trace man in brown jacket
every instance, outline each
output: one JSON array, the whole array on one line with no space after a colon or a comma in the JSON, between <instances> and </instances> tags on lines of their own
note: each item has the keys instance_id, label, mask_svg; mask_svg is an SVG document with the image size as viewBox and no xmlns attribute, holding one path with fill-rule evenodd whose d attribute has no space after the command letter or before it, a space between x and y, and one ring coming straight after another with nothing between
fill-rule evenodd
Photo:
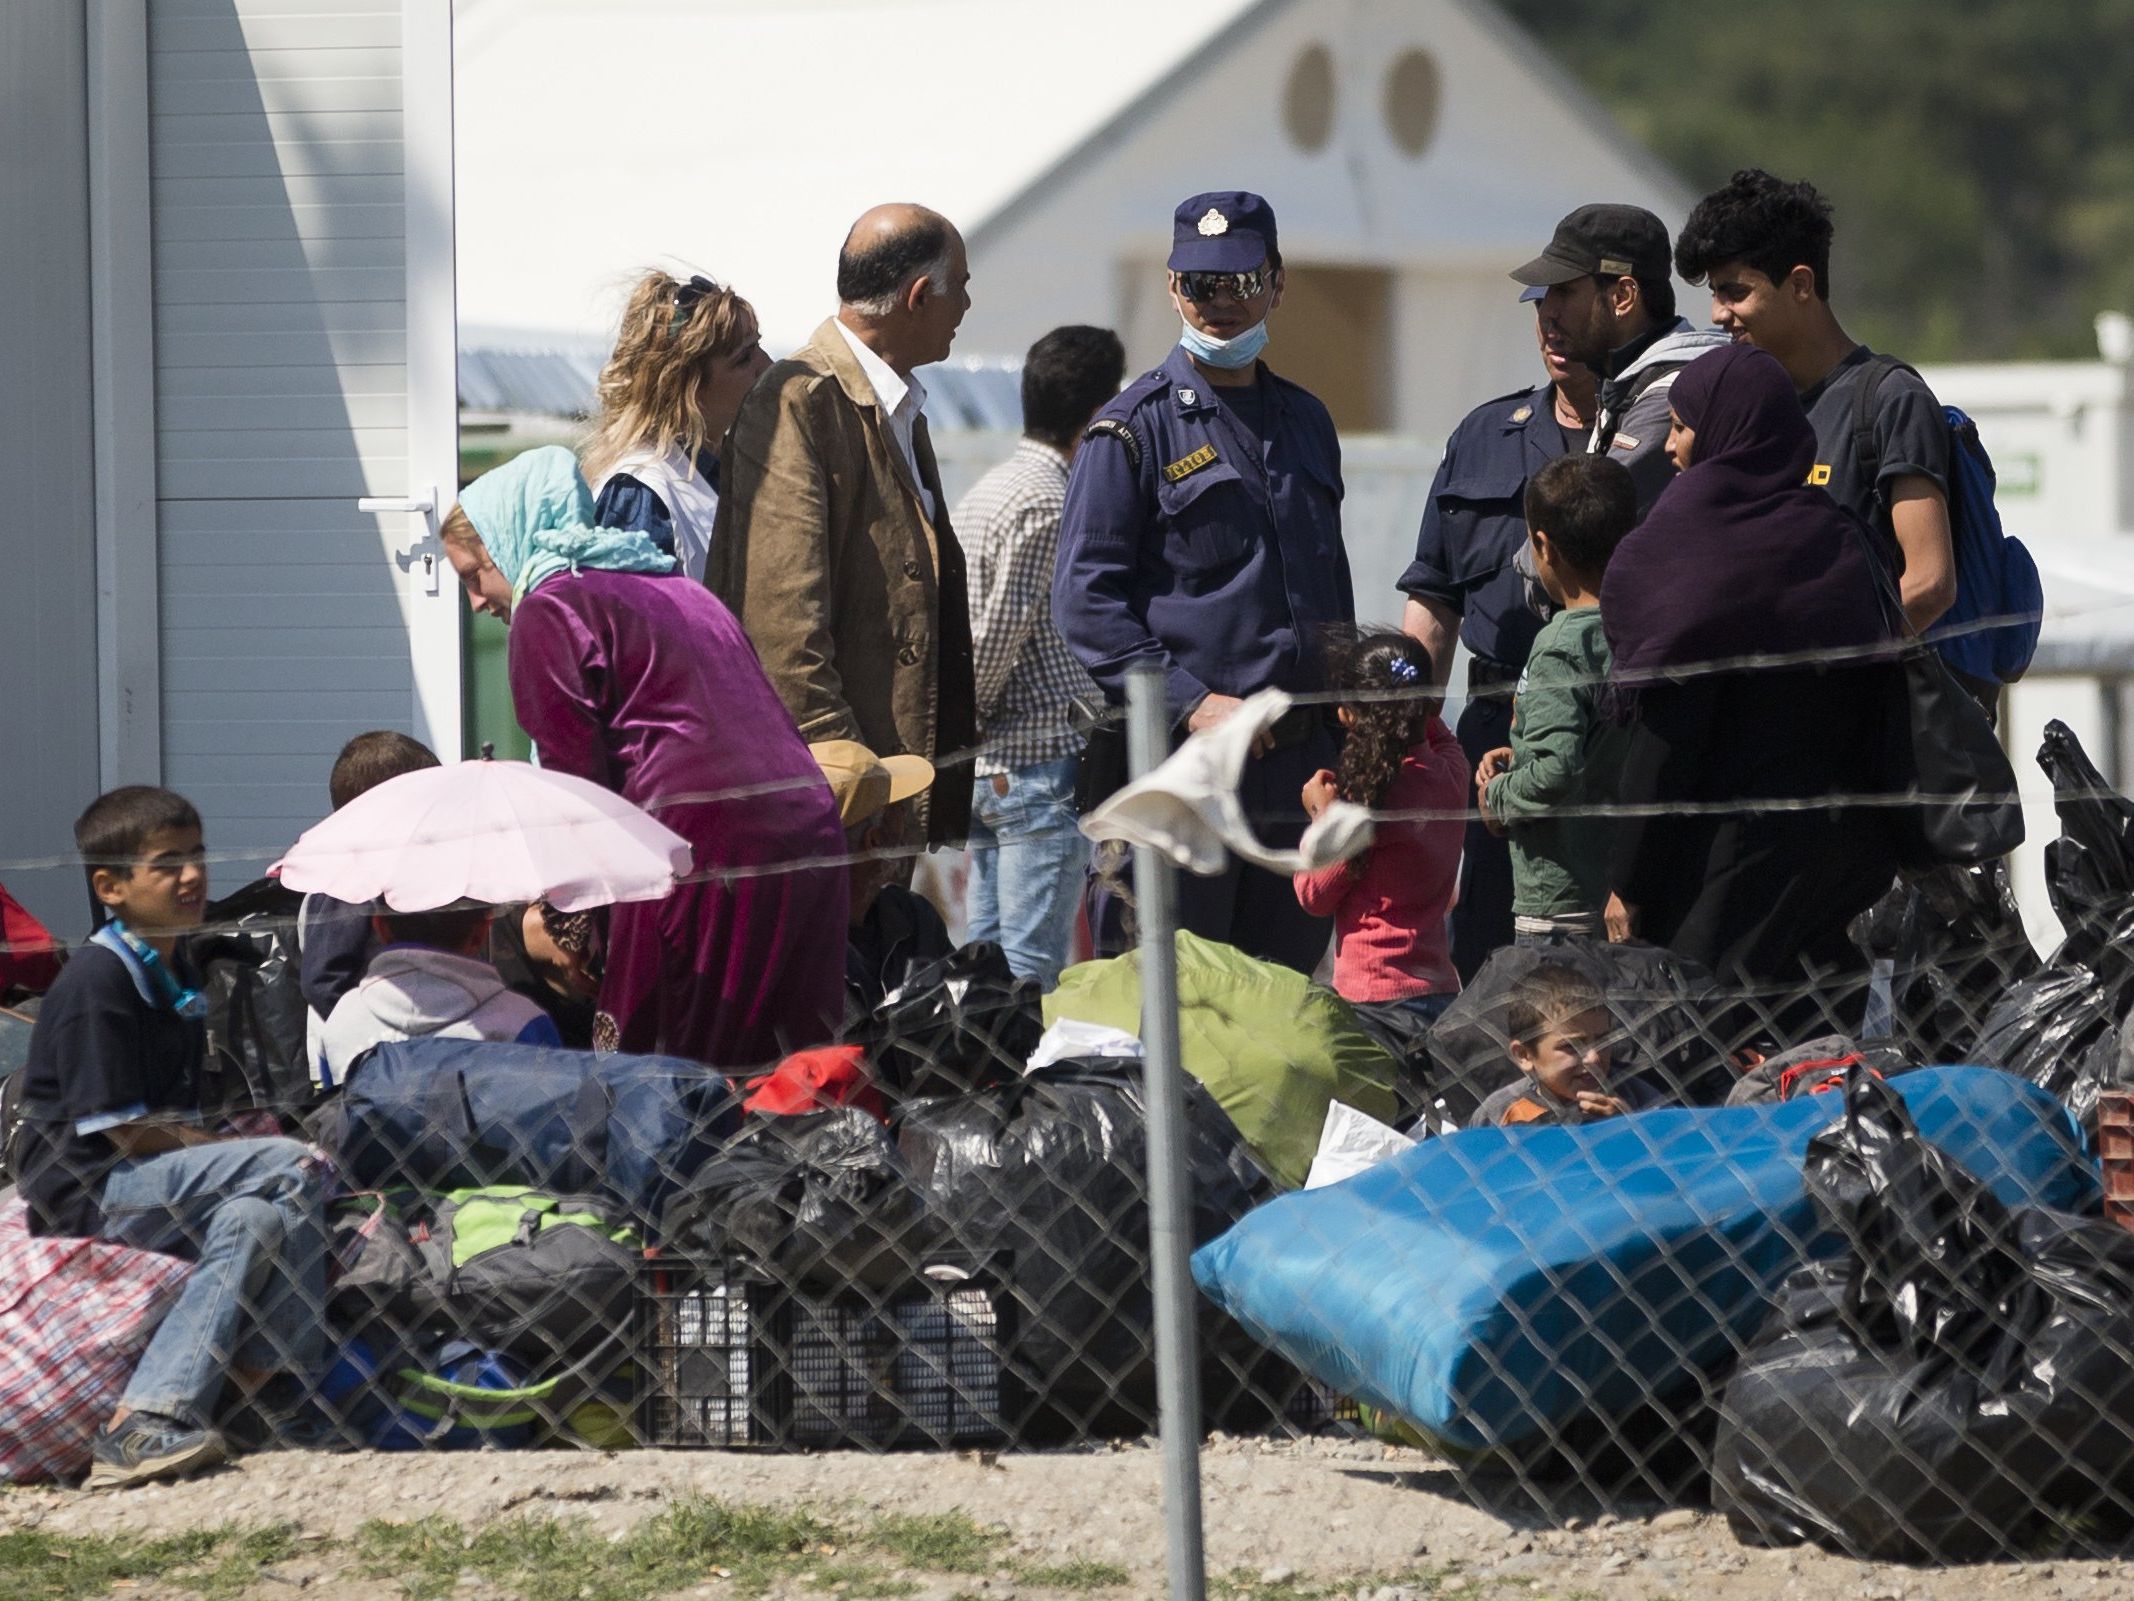
<instances>
[{"instance_id":1,"label":"man in brown jacket","mask_svg":"<svg viewBox=\"0 0 2134 1601\"><path fill-rule=\"evenodd\" d=\"M940 775L920 802L928 844L960 843L967 830L976 728L974 675L965 572L921 409L926 395L913 370L946 357L969 300L966 247L946 218L919 206L887 204L863 214L848 236L838 260L839 311L798 352L771 367L749 392L721 453L721 492L705 582L738 616L805 741L856 740L881 755L910 753L932 760Z\"/></svg>"}]
</instances>

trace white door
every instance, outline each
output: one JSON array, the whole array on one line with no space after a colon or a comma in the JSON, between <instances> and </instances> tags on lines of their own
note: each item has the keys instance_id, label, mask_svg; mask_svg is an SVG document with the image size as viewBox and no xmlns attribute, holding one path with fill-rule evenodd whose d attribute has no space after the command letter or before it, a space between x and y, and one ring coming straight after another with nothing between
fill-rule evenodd
<instances>
[{"instance_id":1,"label":"white door","mask_svg":"<svg viewBox=\"0 0 2134 1601\"><path fill-rule=\"evenodd\" d=\"M148 0L163 780L202 807L214 852L240 856L217 870L218 886L233 889L327 810L327 772L342 743L364 729L401 728L454 760L461 741L459 603L435 535L456 488L457 443L453 282L450 0Z\"/></svg>"}]
</instances>

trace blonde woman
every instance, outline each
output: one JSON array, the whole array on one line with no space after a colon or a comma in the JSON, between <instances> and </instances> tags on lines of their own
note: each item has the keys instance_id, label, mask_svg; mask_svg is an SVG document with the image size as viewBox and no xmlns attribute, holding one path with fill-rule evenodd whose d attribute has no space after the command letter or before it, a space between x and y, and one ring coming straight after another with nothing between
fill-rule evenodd
<instances>
[{"instance_id":1,"label":"blonde woman","mask_svg":"<svg viewBox=\"0 0 2134 1601\"><path fill-rule=\"evenodd\" d=\"M770 363L759 342L757 319L747 301L700 274L681 282L658 270L645 274L630 297L615 348L598 382L599 413L584 461L585 475L595 489L597 526L641 532L677 559L690 578L702 581L718 498L718 450L749 389Z\"/></svg>"}]
</instances>

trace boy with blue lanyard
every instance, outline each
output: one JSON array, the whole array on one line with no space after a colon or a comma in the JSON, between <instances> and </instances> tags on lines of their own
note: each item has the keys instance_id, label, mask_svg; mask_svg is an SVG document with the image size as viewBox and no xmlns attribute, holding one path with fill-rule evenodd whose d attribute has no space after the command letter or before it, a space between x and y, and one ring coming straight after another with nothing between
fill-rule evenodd
<instances>
[{"instance_id":1,"label":"boy with blue lanyard","mask_svg":"<svg viewBox=\"0 0 2134 1601\"><path fill-rule=\"evenodd\" d=\"M68 963L46 998L30 1041L14 1164L33 1233L98 1238L193 1259L197 1266L149 1345L113 1416L95 1437L89 1487L115 1487L188 1474L223 1461L229 1448L210 1420L227 1378L252 1398L276 1371L304 1373L320 1366L326 1238L320 1185L308 1147L284 1138L236 1138L217 1133L202 1120L199 1093L206 1006L178 940L201 921L207 886L200 817L188 801L165 789L131 785L102 795L76 820L75 837L103 923Z\"/></svg>"}]
</instances>

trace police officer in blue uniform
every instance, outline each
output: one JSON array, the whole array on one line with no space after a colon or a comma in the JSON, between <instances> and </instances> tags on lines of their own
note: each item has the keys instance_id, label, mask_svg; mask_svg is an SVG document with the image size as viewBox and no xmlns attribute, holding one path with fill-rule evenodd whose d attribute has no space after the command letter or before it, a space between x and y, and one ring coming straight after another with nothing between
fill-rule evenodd
<instances>
[{"instance_id":1,"label":"police officer in blue uniform","mask_svg":"<svg viewBox=\"0 0 2134 1601\"><path fill-rule=\"evenodd\" d=\"M1182 322L1181 340L1159 368L1130 384L1089 426L1069 477L1053 593L1054 624L1114 705L1123 704L1127 668L1144 659L1163 665L1173 726L1183 734L1216 727L1261 688L1312 691L1323 687L1318 655L1326 627L1354 622L1353 588L1340 529L1341 481L1338 439L1324 404L1259 361L1284 286L1275 217L1265 199L1242 191L1197 194L1176 209L1168 285ZM1309 973L1325 953L1330 923L1302 912L1289 879L1234 860L1220 877L1180 876L1180 924L1197 933ZM1240 799L1260 838L1276 847L1293 846L1305 826L1300 790L1312 773L1335 762L1336 744L1328 707L1294 707L1246 765ZM1097 907L1099 951L1118 947L1118 932Z\"/></svg>"},{"instance_id":2,"label":"police officer in blue uniform","mask_svg":"<svg viewBox=\"0 0 2134 1601\"><path fill-rule=\"evenodd\" d=\"M1398 582L1408 599L1403 626L1430 650L1441 684L1449 679L1455 634L1468 646L1467 699L1455 732L1471 764L1510 741L1512 694L1542 620L1513 561L1528 538L1522 503L1527 478L1553 458L1584 448L1595 404L1595 374L1542 343L1548 382L1486 401L1465 417L1451 437L1430 491L1419 535L1416 557ZM1460 895L1452 916L1452 957L1464 983L1493 951L1513 941L1509 844L1475 820L1466 826Z\"/></svg>"}]
</instances>

